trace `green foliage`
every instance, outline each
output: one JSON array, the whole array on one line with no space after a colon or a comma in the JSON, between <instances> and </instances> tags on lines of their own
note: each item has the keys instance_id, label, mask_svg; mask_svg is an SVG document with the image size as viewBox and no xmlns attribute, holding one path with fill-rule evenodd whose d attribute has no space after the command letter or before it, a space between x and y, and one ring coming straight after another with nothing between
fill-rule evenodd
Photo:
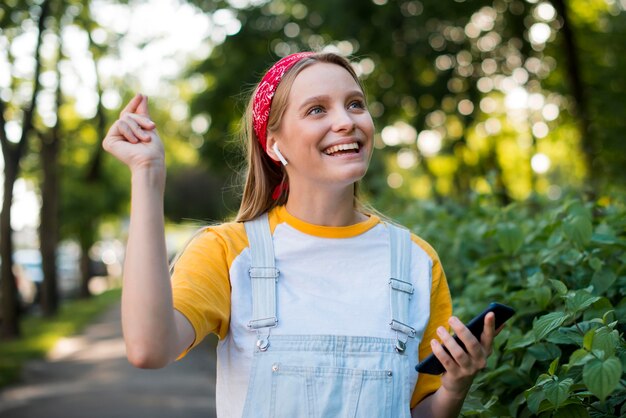
<instances>
[{"instance_id":1,"label":"green foliage","mask_svg":"<svg viewBox=\"0 0 626 418\"><path fill-rule=\"evenodd\" d=\"M626 342L623 335L626 325L626 276L624 267L626 259L626 209L623 198L603 198L595 202L569 200L559 204L531 200L500 208L478 197L469 209L449 204L443 207L421 202L414 203L396 218L432 243L437 248L449 280L456 312L461 318L469 319L492 300L512 305L518 312L497 338L488 369L478 376L467 400L463 412L466 416L509 417L617 417L626 415Z\"/></svg>"},{"instance_id":2,"label":"green foliage","mask_svg":"<svg viewBox=\"0 0 626 418\"><path fill-rule=\"evenodd\" d=\"M377 199L388 192L387 175L394 175L393 198L399 193L418 198L444 196L462 199L470 192L491 192L503 201L526 198L531 192L559 194L561 189L591 184L597 189L624 175L624 119L626 80L624 73L626 16L622 2L599 0L546 1L488 0L444 2L432 0L408 1L271 0L259 2L209 2L202 0L187 0L210 14L228 9L241 24L241 29L213 48L210 56L190 69L190 78L201 77L207 86L192 99L191 115L209 115L212 128L203 135L202 160L214 170L231 170L225 162L243 160L232 141L245 105L244 99L269 65L282 55L301 50L333 50L351 56L366 88L369 109L381 134L376 140L377 149L366 182ZM423 131L441 138L441 150L426 153L418 137ZM540 153L552 162L546 172L531 169L531 158ZM546 42L532 43L530 33L535 24L550 32ZM572 232L585 240L584 219L572 219ZM511 87L516 84L533 97L512 100ZM390 140L384 129L401 133ZM545 110L558 109L558 113L547 117ZM502 246L508 238L502 231ZM562 4L568 14L560 12Z\"/></svg>"}]
</instances>

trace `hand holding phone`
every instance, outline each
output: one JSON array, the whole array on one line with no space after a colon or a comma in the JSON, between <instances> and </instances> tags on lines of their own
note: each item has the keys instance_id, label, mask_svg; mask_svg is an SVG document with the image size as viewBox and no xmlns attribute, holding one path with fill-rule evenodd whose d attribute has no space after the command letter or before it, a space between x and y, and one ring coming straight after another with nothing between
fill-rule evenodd
<instances>
[{"instance_id":1,"label":"hand holding phone","mask_svg":"<svg viewBox=\"0 0 626 418\"><path fill-rule=\"evenodd\" d=\"M493 302L481 313L470 321L466 326L474 336L480 340L484 325L485 316L490 312L495 313L495 328L497 329L516 312L510 307L499 303ZM445 372L445 369L437 357L432 353L416 366L416 370L420 373L432 374L436 375ZM467 352L465 346L456 334L453 339ZM444 350L449 353L444 345Z\"/></svg>"}]
</instances>

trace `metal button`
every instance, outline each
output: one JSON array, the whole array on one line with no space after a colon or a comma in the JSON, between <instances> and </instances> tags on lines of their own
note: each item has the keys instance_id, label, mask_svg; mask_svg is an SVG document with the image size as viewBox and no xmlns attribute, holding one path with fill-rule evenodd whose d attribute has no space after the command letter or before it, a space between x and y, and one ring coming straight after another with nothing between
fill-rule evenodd
<instances>
[{"instance_id":1,"label":"metal button","mask_svg":"<svg viewBox=\"0 0 626 418\"><path fill-rule=\"evenodd\" d=\"M393 377L393 372L391 371L387 371L387 376L391 377L392 375Z\"/></svg>"},{"instance_id":2,"label":"metal button","mask_svg":"<svg viewBox=\"0 0 626 418\"><path fill-rule=\"evenodd\" d=\"M399 353L404 353L404 352L406 349L406 343L400 340L397 340L395 350Z\"/></svg>"},{"instance_id":3,"label":"metal button","mask_svg":"<svg viewBox=\"0 0 626 418\"><path fill-rule=\"evenodd\" d=\"M272 370L273 372L277 372L279 369L279 365L277 364L273 364L272 366Z\"/></svg>"},{"instance_id":4,"label":"metal button","mask_svg":"<svg viewBox=\"0 0 626 418\"><path fill-rule=\"evenodd\" d=\"M266 351L269 346L269 340L267 339L259 339L258 341L257 339L256 345L260 351Z\"/></svg>"}]
</instances>

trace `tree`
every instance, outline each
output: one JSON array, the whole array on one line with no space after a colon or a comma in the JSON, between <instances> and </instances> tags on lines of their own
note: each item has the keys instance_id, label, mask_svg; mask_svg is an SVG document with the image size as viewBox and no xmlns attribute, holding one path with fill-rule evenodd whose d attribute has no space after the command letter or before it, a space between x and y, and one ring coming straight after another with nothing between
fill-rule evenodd
<instances>
[{"instance_id":1,"label":"tree","mask_svg":"<svg viewBox=\"0 0 626 418\"><path fill-rule=\"evenodd\" d=\"M46 0L39 6L33 5L29 8L11 13L12 18L18 16L23 17L31 10L33 17L25 17L23 21L15 22L16 26L10 32L17 33L27 20L31 20L37 23L37 38L34 61L35 67L30 98L21 111L17 109L0 98L0 140L4 161L4 192L2 210L0 217L0 254L3 260L1 277L2 291L2 338L13 338L19 336L18 305L16 283L12 271L12 257L13 249L11 233L11 217L12 195L13 186L19 174L20 161L24 154L29 138L33 133L33 117L35 113L36 101L40 88L39 76L41 71L41 50L42 38L47 18L50 13L50 1ZM15 144L9 141L7 131L7 115L14 120L20 113L22 114L20 139ZM2 28L9 24L9 18L6 12L3 16Z\"/></svg>"},{"instance_id":2,"label":"tree","mask_svg":"<svg viewBox=\"0 0 626 418\"><path fill-rule=\"evenodd\" d=\"M370 109L381 132L367 184L378 200L432 196L453 196L460 200L473 193L487 193L497 197L502 204L524 198L534 191L556 195L561 188L579 188L586 182L598 190L623 174L624 152L618 133L626 127L618 112L606 108L622 109L626 81L621 66L626 15L619 4L603 0L583 1L548 1L490 0L454 3L429 1L373 2L275 0L252 6L235 7L221 3L192 2L213 15L214 32L231 33L222 44L215 45L207 61L196 63L189 74L202 74L208 86L192 103L193 114L207 114L213 122L200 152L209 166L227 170L223 156L238 152L226 139L235 135L243 105L240 97L278 56L305 49L332 50L351 55L365 83ZM394 174L396 181L387 180L386 174ZM595 58L581 60L582 54ZM389 185L399 188L390 192Z\"/></svg>"},{"instance_id":3,"label":"tree","mask_svg":"<svg viewBox=\"0 0 626 418\"><path fill-rule=\"evenodd\" d=\"M50 25L58 41L58 49L55 70L57 82L54 95L55 99L55 111L56 115L54 123L50 129L39 133L41 148L40 156L41 162L41 202L39 234L40 238L40 246L42 257L42 267L44 276L41 291L41 303L42 311L45 316L52 316L57 313L59 305L59 297L57 271L57 250L59 239L59 199L60 195L59 182L59 164L58 159L61 143L61 116L60 112L62 101L60 64L62 60L62 50L61 19L64 11L63 2L57 1L54 5L54 24Z\"/></svg>"}]
</instances>

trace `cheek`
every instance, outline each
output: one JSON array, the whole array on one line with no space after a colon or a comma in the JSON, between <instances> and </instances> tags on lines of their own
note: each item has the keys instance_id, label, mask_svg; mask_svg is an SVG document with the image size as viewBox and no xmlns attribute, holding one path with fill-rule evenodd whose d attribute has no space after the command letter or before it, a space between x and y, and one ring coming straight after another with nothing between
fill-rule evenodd
<instances>
[{"instance_id":1,"label":"cheek","mask_svg":"<svg viewBox=\"0 0 626 418\"><path fill-rule=\"evenodd\" d=\"M370 140L373 138L375 128L373 122L372 118L368 116L363 122L362 124L362 128L363 132L367 135Z\"/></svg>"}]
</instances>

